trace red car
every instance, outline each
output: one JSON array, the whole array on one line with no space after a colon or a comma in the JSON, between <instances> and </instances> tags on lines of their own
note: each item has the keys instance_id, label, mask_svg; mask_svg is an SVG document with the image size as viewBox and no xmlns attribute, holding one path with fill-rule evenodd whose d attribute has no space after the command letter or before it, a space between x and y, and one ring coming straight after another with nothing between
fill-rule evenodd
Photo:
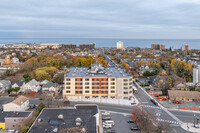
<instances>
[{"instance_id":1,"label":"red car","mask_svg":"<svg viewBox=\"0 0 200 133\"><path fill-rule=\"evenodd\" d=\"M181 103L183 102L176 100L172 103L177 104L183 104Z\"/></svg>"}]
</instances>

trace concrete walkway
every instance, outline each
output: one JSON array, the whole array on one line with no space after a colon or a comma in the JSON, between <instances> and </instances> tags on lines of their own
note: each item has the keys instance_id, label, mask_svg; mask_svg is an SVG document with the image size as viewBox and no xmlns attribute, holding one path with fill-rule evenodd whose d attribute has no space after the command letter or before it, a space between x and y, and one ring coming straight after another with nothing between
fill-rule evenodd
<instances>
[{"instance_id":1,"label":"concrete walkway","mask_svg":"<svg viewBox=\"0 0 200 133\"><path fill-rule=\"evenodd\" d=\"M181 126L183 129L189 132L198 133L200 133L200 128L195 128L193 123L182 123Z\"/></svg>"}]
</instances>

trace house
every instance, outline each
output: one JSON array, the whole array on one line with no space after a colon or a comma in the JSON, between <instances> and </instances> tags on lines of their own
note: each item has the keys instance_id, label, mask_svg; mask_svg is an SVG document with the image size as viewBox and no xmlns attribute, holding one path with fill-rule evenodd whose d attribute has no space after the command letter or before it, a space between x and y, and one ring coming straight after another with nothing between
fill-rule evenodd
<instances>
[{"instance_id":1,"label":"house","mask_svg":"<svg viewBox=\"0 0 200 133\"><path fill-rule=\"evenodd\" d=\"M11 85L11 81L7 80L0 80L0 93L5 92L5 90L9 89Z\"/></svg>"},{"instance_id":2,"label":"house","mask_svg":"<svg viewBox=\"0 0 200 133\"><path fill-rule=\"evenodd\" d=\"M40 82L40 85L44 85L48 83L49 82L51 81L45 80L44 80Z\"/></svg>"},{"instance_id":3,"label":"house","mask_svg":"<svg viewBox=\"0 0 200 133\"><path fill-rule=\"evenodd\" d=\"M1 112L0 115L0 129L13 130L18 130L20 129L20 125L21 126L29 121L30 121L31 117L32 119L33 113L32 111L16 111L18 112L12 111L8 111L10 112Z\"/></svg>"},{"instance_id":4,"label":"house","mask_svg":"<svg viewBox=\"0 0 200 133\"><path fill-rule=\"evenodd\" d=\"M169 100L175 100L190 101L198 101L199 103L200 99L200 92L196 91L188 91L174 90L168 90L168 96Z\"/></svg>"},{"instance_id":5,"label":"house","mask_svg":"<svg viewBox=\"0 0 200 133\"><path fill-rule=\"evenodd\" d=\"M42 86L42 93L47 94L53 96L57 95L59 91L59 85L57 83L49 82L48 83Z\"/></svg>"},{"instance_id":6,"label":"house","mask_svg":"<svg viewBox=\"0 0 200 133\"><path fill-rule=\"evenodd\" d=\"M25 83L23 80L21 81L15 81L11 83L11 88L14 88L23 86Z\"/></svg>"},{"instance_id":7,"label":"house","mask_svg":"<svg viewBox=\"0 0 200 133\"><path fill-rule=\"evenodd\" d=\"M30 128L27 133L43 133L48 132L50 133L63 131L61 130L65 129L67 130L62 132L67 132L65 133L72 131L73 129L77 129L76 130L75 132L79 133L83 132L88 133L102 133L103 131L102 126L100 126L100 122L98 106L96 105L90 105L84 104L86 105L75 105L74 107L68 108L44 108L41 112L40 114Z\"/></svg>"},{"instance_id":8,"label":"house","mask_svg":"<svg viewBox=\"0 0 200 133\"><path fill-rule=\"evenodd\" d=\"M34 79L32 79L32 80L22 86L20 91L23 92L29 91L33 91L38 92L39 91L41 87L40 86L40 82L39 82Z\"/></svg>"},{"instance_id":9,"label":"house","mask_svg":"<svg viewBox=\"0 0 200 133\"><path fill-rule=\"evenodd\" d=\"M27 111L25 110L29 109L29 99L26 97L21 95L21 96L18 97L12 101L8 103L4 104L3 105L3 110L6 111Z\"/></svg>"},{"instance_id":10,"label":"house","mask_svg":"<svg viewBox=\"0 0 200 133\"><path fill-rule=\"evenodd\" d=\"M12 63L15 64L19 64L20 63L18 58L14 57L13 59L12 57Z\"/></svg>"}]
</instances>

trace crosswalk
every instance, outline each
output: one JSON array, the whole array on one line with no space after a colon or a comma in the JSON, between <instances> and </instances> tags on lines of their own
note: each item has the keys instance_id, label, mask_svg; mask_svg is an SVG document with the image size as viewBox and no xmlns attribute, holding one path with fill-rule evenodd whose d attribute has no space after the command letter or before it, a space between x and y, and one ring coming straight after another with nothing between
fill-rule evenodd
<instances>
[{"instance_id":1,"label":"crosswalk","mask_svg":"<svg viewBox=\"0 0 200 133\"><path fill-rule=\"evenodd\" d=\"M162 119L158 119L158 118L155 120L162 122L166 122L167 123L180 125L181 124L175 121L168 120Z\"/></svg>"},{"instance_id":2,"label":"crosswalk","mask_svg":"<svg viewBox=\"0 0 200 133\"><path fill-rule=\"evenodd\" d=\"M162 109L161 107L152 106L148 105L141 105L141 106L149 108Z\"/></svg>"}]
</instances>

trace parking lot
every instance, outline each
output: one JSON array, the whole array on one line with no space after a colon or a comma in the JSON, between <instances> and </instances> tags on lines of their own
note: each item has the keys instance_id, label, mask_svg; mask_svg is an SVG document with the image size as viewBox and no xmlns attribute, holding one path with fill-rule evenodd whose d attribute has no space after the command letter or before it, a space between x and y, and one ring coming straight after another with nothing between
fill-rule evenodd
<instances>
[{"instance_id":1,"label":"parking lot","mask_svg":"<svg viewBox=\"0 0 200 133\"><path fill-rule=\"evenodd\" d=\"M115 130L115 133L134 133L132 132L136 133L140 133L140 131L131 131L130 127L131 128L133 125L134 127L137 126L133 123L128 123L126 122L130 119L129 116L126 116L122 114L112 113L110 113L111 120L114 121L115 124L111 129ZM104 127L104 131L106 130Z\"/></svg>"},{"instance_id":2,"label":"parking lot","mask_svg":"<svg viewBox=\"0 0 200 133\"><path fill-rule=\"evenodd\" d=\"M160 101L156 99L159 103L161 103L164 107L174 109L180 109L184 107L185 108L187 109L185 110L191 110L192 108L195 109L195 107L197 111L200 111L200 103L198 102L186 102L180 101L183 103L179 104L175 104L171 102L170 104L168 100L164 101Z\"/></svg>"}]
</instances>

